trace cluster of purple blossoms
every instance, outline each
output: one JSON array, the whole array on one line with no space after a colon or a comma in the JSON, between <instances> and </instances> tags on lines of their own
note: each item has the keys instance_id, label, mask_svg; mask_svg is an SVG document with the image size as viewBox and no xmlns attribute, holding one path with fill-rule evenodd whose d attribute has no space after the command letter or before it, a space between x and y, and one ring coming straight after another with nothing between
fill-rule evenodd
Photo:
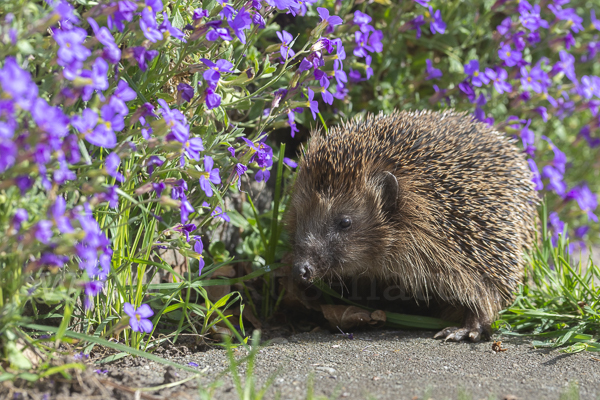
<instances>
[{"instance_id":1,"label":"cluster of purple blossoms","mask_svg":"<svg viewBox=\"0 0 600 400\"><path fill-rule=\"evenodd\" d=\"M465 77L458 85L459 90L474 106L474 118L492 125L495 120L482 109L492 97L494 91L500 95L508 93L515 94L512 106L522 103L524 108L533 98L537 101L547 101L552 113L545 104L531 107L523 117L512 116L505 122L522 142L525 153L531 157L528 161L537 190L546 190L554 192L564 200L587 199L577 205L586 212L590 220L594 220L593 211L596 207L596 195L588 191L583 195L578 193L588 186L583 182L570 191L564 179L567 165L564 153L548 138L542 137L555 155L551 162L544 162L543 168L538 168L535 158L537 150L536 144L539 140L531 126L531 114L537 115L546 123L551 115L563 120L578 109L589 109L593 117L592 121L584 126L578 134L592 147L600 146L600 138L594 137L593 131L600 127L600 76L577 76L575 72L575 56L569 53L569 48L576 43L572 34L582 31L582 19L573 8L563 8L569 1L553 1L548 6L532 5L525 0L506 6L516 8L517 18L506 17L496 29L501 36L497 52L498 60L495 65L481 66L478 59L469 60L464 66ZM548 29L562 21L569 32L553 42L557 48L559 43L566 49L556 49L560 60L553 63L546 57L530 60L529 56ZM425 22L424 16L418 16L403 26L400 30L415 29L420 38L420 28ZM433 66L431 60L427 60L425 79L441 78L442 72ZM594 41L588 45L589 53L581 57L582 62L591 61L600 48ZM439 101L449 89L441 89L434 85L436 94L431 98ZM595 17L595 13L591 13L592 28L599 29L600 23ZM563 85L559 82L563 75L570 81ZM584 104L578 108L575 102L581 98ZM426 1L417 1L422 6L429 7ZM499 0L494 7L507 3Z\"/></svg>"},{"instance_id":2,"label":"cluster of purple blossoms","mask_svg":"<svg viewBox=\"0 0 600 400\"><path fill-rule=\"evenodd\" d=\"M267 136L264 134L257 142L253 142L246 138L242 138L246 143L248 145L251 156L248 164L256 162L260 169L256 173L255 177L256 181L268 181L270 174L269 168L273 165L273 152L270 146L265 143Z\"/></svg>"},{"instance_id":3,"label":"cluster of purple blossoms","mask_svg":"<svg viewBox=\"0 0 600 400\"><path fill-rule=\"evenodd\" d=\"M414 29L416 32L416 38L418 39L422 36L421 26L425 25L426 21L430 23L430 30L433 35L437 33L444 34L447 26L443 20L439 9L434 11L432 7L426 3L430 0L414 0L419 4L427 8L424 15L419 15L408 22L401 28L401 31L405 31L409 29Z\"/></svg>"},{"instance_id":4,"label":"cluster of purple blossoms","mask_svg":"<svg viewBox=\"0 0 600 400\"><path fill-rule=\"evenodd\" d=\"M221 78L221 73L232 73L233 64L224 59L217 60L216 63L204 58L200 60L209 68L203 73L203 77L207 84L207 88L205 90L205 100L208 111L221 105L221 96L215 92L215 91Z\"/></svg>"},{"instance_id":5,"label":"cluster of purple blossoms","mask_svg":"<svg viewBox=\"0 0 600 400\"><path fill-rule=\"evenodd\" d=\"M371 25L372 19L370 16L358 10L354 12L353 24L359 28L355 33L355 46L353 53L356 58L365 58L365 71L366 77L363 79L359 71L350 69L349 75L350 81L357 82L370 79L373 74L371 66L372 57L370 53L380 53L383 48L382 42L383 34L381 30L377 30ZM344 86L338 83L338 92L343 93Z\"/></svg>"}]
</instances>

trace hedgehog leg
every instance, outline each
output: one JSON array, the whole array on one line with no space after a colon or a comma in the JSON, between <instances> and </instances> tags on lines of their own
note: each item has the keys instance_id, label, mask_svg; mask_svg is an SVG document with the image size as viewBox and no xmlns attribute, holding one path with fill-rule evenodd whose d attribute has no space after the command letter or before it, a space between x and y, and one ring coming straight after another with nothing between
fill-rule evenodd
<instances>
[{"instance_id":1,"label":"hedgehog leg","mask_svg":"<svg viewBox=\"0 0 600 400\"><path fill-rule=\"evenodd\" d=\"M477 342L484 338L489 338L490 324L490 320L487 315L483 315L483 313L478 314L468 309L465 314L464 322L462 327L449 327L442 330L435 335L434 338L441 338L447 341L454 341L469 340L473 342Z\"/></svg>"}]
</instances>

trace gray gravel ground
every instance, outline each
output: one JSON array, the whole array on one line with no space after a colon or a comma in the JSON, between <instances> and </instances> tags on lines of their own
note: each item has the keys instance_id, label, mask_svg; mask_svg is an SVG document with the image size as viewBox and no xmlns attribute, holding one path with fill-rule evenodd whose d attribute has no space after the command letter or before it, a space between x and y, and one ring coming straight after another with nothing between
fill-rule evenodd
<instances>
[{"instance_id":1,"label":"gray gravel ground","mask_svg":"<svg viewBox=\"0 0 600 400\"><path fill-rule=\"evenodd\" d=\"M597 353L564 354L554 350L532 348L528 340L511 337L496 337L508 351L496 353L492 352L492 342L470 343L448 343L431 339L432 332L382 331L355 333L354 340L322 331L275 339L273 344L260 350L256 358L255 374L259 387L265 382L270 374L277 373L274 383L267 392L266 398L305 399L310 374L314 377L314 395L331 398L368 399L515 399L600 399L600 358ZM228 366L225 350L213 349L205 352L191 354L171 360L185 364L196 362L199 370L206 369L206 377L199 386L204 387ZM147 387L163 383L164 367L151 362L134 367L112 366L108 376L125 373ZM230 376L225 375L220 378L221 384L213 393L214 400L239 399ZM154 395L166 398L198 398L198 388L191 382L184 387L180 386ZM578 388L579 396L565 396L568 392ZM245 356L246 350L236 350L237 356ZM186 376L186 372L179 372L179 379Z\"/></svg>"}]
</instances>

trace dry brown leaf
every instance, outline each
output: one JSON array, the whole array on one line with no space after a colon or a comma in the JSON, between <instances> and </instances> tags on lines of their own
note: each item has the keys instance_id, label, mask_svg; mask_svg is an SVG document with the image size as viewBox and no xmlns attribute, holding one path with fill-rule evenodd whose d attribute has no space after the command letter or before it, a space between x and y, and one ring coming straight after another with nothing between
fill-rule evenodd
<instances>
[{"instance_id":1,"label":"dry brown leaf","mask_svg":"<svg viewBox=\"0 0 600 400\"><path fill-rule=\"evenodd\" d=\"M325 318L326 318L333 327L338 327L342 330L345 331L353 328L367 325L371 320L371 313L368 311L355 306L337 305L321 305L321 309Z\"/></svg>"}]
</instances>

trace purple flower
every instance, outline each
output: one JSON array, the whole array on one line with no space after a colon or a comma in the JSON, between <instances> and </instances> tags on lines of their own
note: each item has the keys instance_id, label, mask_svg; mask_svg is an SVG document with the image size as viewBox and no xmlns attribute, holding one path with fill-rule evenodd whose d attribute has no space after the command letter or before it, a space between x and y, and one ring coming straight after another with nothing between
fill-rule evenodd
<instances>
[{"instance_id":1,"label":"purple flower","mask_svg":"<svg viewBox=\"0 0 600 400\"><path fill-rule=\"evenodd\" d=\"M535 108L534 107L533 111L539 114L542 118L544 122L547 122L548 118L548 115L546 107L540 106Z\"/></svg>"},{"instance_id":2,"label":"purple flower","mask_svg":"<svg viewBox=\"0 0 600 400\"><path fill-rule=\"evenodd\" d=\"M263 29L266 27L266 23L263 17L260 13L261 12L256 11L252 16L252 23L256 25L261 29Z\"/></svg>"},{"instance_id":3,"label":"purple flower","mask_svg":"<svg viewBox=\"0 0 600 400\"><path fill-rule=\"evenodd\" d=\"M566 235L566 227L563 221L560 220L558 214L555 212L551 212L548 217L548 225L553 233L551 240L554 247L556 247L558 244L559 235L564 236Z\"/></svg>"},{"instance_id":4,"label":"purple flower","mask_svg":"<svg viewBox=\"0 0 600 400\"><path fill-rule=\"evenodd\" d=\"M69 256L62 256L51 253L43 253L40 258L39 261L42 265L55 267L59 268L63 268L69 260Z\"/></svg>"},{"instance_id":5,"label":"purple flower","mask_svg":"<svg viewBox=\"0 0 600 400\"><path fill-rule=\"evenodd\" d=\"M121 51L115 42L114 38L107 27L99 27L98 23L92 18L88 18L87 20L93 30L97 40L105 46L103 51L102 56L105 60L114 64L118 63L121 58Z\"/></svg>"},{"instance_id":6,"label":"purple flower","mask_svg":"<svg viewBox=\"0 0 600 400\"><path fill-rule=\"evenodd\" d=\"M591 136L591 130L589 125L586 125L580 130L579 135L581 136L585 139L590 147L593 148L600 146L600 138L594 137Z\"/></svg>"},{"instance_id":7,"label":"purple flower","mask_svg":"<svg viewBox=\"0 0 600 400\"><path fill-rule=\"evenodd\" d=\"M504 44L498 51L498 55L500 59L504 61L507 66L511 67L516 65L522 59L522 55L521 51L516 50L512 50L511 46L508 44Z\"/></svg>"},{"instance_id":8,"label":"purple flower","mask_svg":"<svg viewBox=\"0 0 600 400\"><path fill-rule=\"evenodd\" d=\"M188 221L189 217L189 214L193 213L195 210L191 204L188 200L186 195L182 193L180 199L181 203L180 207L180 211L181 223L183 224Z\"/></svg>"},{"instance_id":9,"label":"purple flower","mask_svg":"<svg viewBox=\"0 0 600 400\"><path fill-rule=\"evenodd\" d=\"M124 305L124 312L130 317L129 324L132 330L137 332L141 332L150 333L153 329L153 323L148 319L154 315L154 313L149 305L145 304L141 305L138 309L135 309L133 305L127 302Z\"/></svg>"},{"instance_id":10,"label":"purple flower","mask_svg":"<svg viewBox=\"0 0 600 400\"><path fill-rule=\"evenodd\" d=\"M383 46L381 40L383 39L383 35L382 31L378 30L374 30L370 36L368 40L370 47L374 49L372 50L379 53L383 50Z\"/></svg>"},{"instance_id":11,"label":"purple flower","mask_svg":"<svg viewBox=\"0 0 600 400\"><path fill-rule=\"evenodd\" d=\"M234 168L236 174L239 179L237 181L238 190L240 189L241 185L241 178L246 172L248 168L244 164L238 163L237 163Z\"/></svg>"},{"instance_id":12,"label":"purple flower","mask_svg":"<svg viewBox=\"0 0 600 400\"><path fill-rule=\"evenodd\" d=\"M506 36L510 31L512 23L511 22L511 17L506 17L501 23L501 24L497 26L497 30L501 35Z\"/></svg>"},{"instance_id":13,"label":"purple flower","mask_svg":"<svg viewBox=\"0 0 600 400\"><path fill-rule=\"evenodd\" d=\"M194 252L195 252L200 255L199 262L199 275L201 275L202 270L205 265L205 262L202 256L203 248L203 244L201 238L197 236L196 241L194 245Z\"/></svg>"},{"instance_id":14,"label":"purple flower","mask_svg":"<svg viewBox=\"0 0 600 400\"><path fill-rule=\"evenodd\" d=\"M570 29L576 33L584 30L582 23L584 19L577 14L574 8L563 9L560 5L549 4L548 7L555 15L558 20L564 20L568 21Z\"/></svg>"},{"instance_id":15,"label":"purple flower","mask_svg":"<svg viewBox=\"0 0 600 400\"><path fill-rule=\"evenodd\" d=\"M408 22L408 23L410 27L409 29L415 29L416 31L416 38L418 39L420 38L422 33L420 27L425 24L425 20L423 15L418 15L418 16Z\"/></svg>"},{"instance_id":16,"label":"purple flower","mask_svg":"<svg viewBox=\"0 0 600 400\"><path fill-rule=\"evenodd\" d=\"M413 0L420 5L425 6L423 7L428 7L428 4L430 0Z\"/></svg>"},{"instance_id":17,"label":"purple flower","mask_svg":"<svg viewBox=\"0 0 600 400\"><path fill-rule=\"evenodd\" d=\"M574 62L575 64L575 57L564 50L561 50L559 53L560 61L555 64L552 69L551 73L555 74L559 72L563 72L573 83L577 83L577 78L576 76Z\"/></svg>"},{"instance_id":18,"label":"purple flower","mask_svg":"<svg viewBox=\"0 0 600 400\"><path fill-rule=\"evenodd\" d=\"M21 195L23 195L32 187L34 183L34 178L33 180L30 176L24 175L20 175L22 176L18 176L15 178L15 182L16 186L20 189Z\"/></svg>"},{"instance_id":19,"label":"purple flower","mask_svg":"<svg viewBox=\"0 0 600 400\"><path fill-rule=\"evenodd\" d=\"M170 35L183 42L187 42L184 34L179 28L173 27L168 18L166 12L163 12L163 21L159 27L158 29L162 32L168 31Z\"/></svg>"},{"instance_id":20,"label":"purple flower","mask_svg":"<svg viewBox=\"0 0 600 400\"><path fill-rule=\"evenodd\" d=\"M532 120L527 120L526 125L521 129L520 134L521 139L526 153L532 156L536 149L534 146L535 139L535 135L533 131L529 127Z\"/></svg>"},{"instance_id":21,"label":"purple flower","mask_svg":"<svg viewBox=\"0 0 600 400\"><path fill-rule=\"evenodd\" d=\"M137 96L136 92L131 88L129 86L127 82L123 80L120 80L111 99L110 104L116 107L119 102L118 108L122 109L122 114L126 114L130 111L126 107L124 102L130 101L136 98Z\"/></svg>"},{"instance_id":22,"label":"purple flower","mask_svg":"<svg viewBox=\"0 0 600 400\"><path fill-rule=\"evenodd\" d=\"M228 222L230 222L230 217L224 212L220 206L216 206L214 211L211 214L211 216L216 217L218 217ZM211 208L210 204L205 201L204 201L202 205L204 207Z\"/></svg>"},{"instance_id":23,"label":"purple flower","mask_svg":"<svg viewBox=\"0 0 600 400\"><path fill-rule=\"evenodd\" d=\"M533 181L535 185L535 189L539 191L543 189L543 185L539 170L534 160L530 158L530 159L527 160L531 171L533 176L532 177L532 181Z\"/></svg>"},{"instance_id":24,"label":"purple flower","mask_svg":"<svg viewBox=\"0 0 600 400\"><path fill-rule=\"evenodd\" d=\"M577 87L577 91L580 95L586 99L591 99L596 92L597 94L600 89L600 83L597 77L591 77L586 75L586 76L581 77L581 84Z\"/></svg>"},{"instance_id":25,"label":"purple flower","mask_svg":"<svg viewBox=\"0 0 600 400\"><path fill-rule=\"evenodd\" d=\"M21 227L22 223L28 220L28 213L25 209L19 208L16 211L11 223L12 227L17 231L19 231Z\"/></svg>"},{"instance_id":26,"label":"purple flower","mask_svg":"<svg viewBox=\"0 0 600 400\"><path fill-rule=\"evenodd\" d=\"M160 12L164 9L163 8L162 0L145 0L145 5L147 10L155 13L155 14Z\"/></svg>"},{"instance_id":27,"label":"purple flower","mask_svg":"<svg viewBox=\"0 0 600 400\"><path fill-rule=\"evenodd\" d=\"M204 79L208 82L213 84L217 84L220 78L220 73L223 72L232 73L231 69L234 65L228 61L224 59L220 59L215 63L207 59L203 58L199 60L209 67L203 74Z\"/></svg>"},{"instance_id":28,"label":"purple flower","mask_svg":"<svg viewBox=\"0 0 600 400\"><path fill-rule=\"evenodd\" d=\"M184 100L190 102L194 95L194 88L189 85L185 83L181 82L182 83L179 83L177 87L178 93L181 97Z\"/></svg>"},{"instance_id":29,"label":"purple flower","mask_svg":"<svg viewBox=\"0 0 600 400\"><path fill-rule=\"evenodd\" d=\"M149 175L153 175L152 174L154 170L155 166L162 166L164 163L163 159L162 161L158 156L150 156L146 162L147 171Z\"/></svg>"},{"instance_id":30,"label":"purple flower","mask_svg":"<svg viewBox=\"0 0 600 400\"><path fill-rule=\"evenodd\" d=\"M568 192L566 198L567 200L574 199L576 200L581 210L585 212L588 216L588 218L595 222L598 222L598 218L593 212L597 207L598 203L597 199L597 195L591 191L585 182L575 187Z\"/></svg>"},{"instance_id":31,"label":"purple flower","mask_svg":"<svg viewBox=\"0 0 600 400\"><path fill-rule=\"evenodd\" d=\"M210 85L205 91L205 99L208 111L209 110L213 109L217 107L221 104L221 96L216 93L215 91L216 85Z\"/></svg>"},{"instance_id":32,"label":"purple flower","mask_svg":"<svg viewBox=\"0 0 600 400\"><path fill-rule=\"evenodd\" d=\"M205 172L203 174L200 178L199 181L201 187L204 191L207 197L212 197L213 191L211 186L211 182L216 185L221 183L221 179L219 173L219 168L213 168L214 164L213 158L209 156L205 156L204 161Z\"/></svg>"},{"instance_id":33,"label":"purple flower","mask_svg":"<svg viewBox=\"0 0 600 400\"><path fill-rule=\"evenodd\" d=\"M567 159L565 154L547 137L543 135L542 138L543 140L547 141L554 153L554 158L551 164L558 171L562 174L566 173L565 172Z\"/></svg>"},{"instance_id":34,"label":"purple flower","mask_svg":"<svg viewBox=\"0 0 600 400\"><path fill-rule=\"evenodd\" d=\"M63 66L68 66L75 62L84 62L91 54L91 50L84 46L83 43L87 36L85 29L75 27L72 29L67 31L63 30L56 30L53 37L59 46L59 49L57 53L59 60L59 64Z\"/></svg>"},{"instance_id":35,"label":"purple flower","mask_svg":"<svg viewBox=\"0 0 600 400\"><path fill-rule=\"evenodd\" d=\"M184 148L189 157L197 161L201 160L199 152L204 150L202 139L200 137L196 137L187 140L183 145Z\"/></svg>"},{"instance_id":36,"label":"purple flower","mask_svg":"<svg viewBox=\"0 0 600 400\"><path fill-rule=\"evenodd\" d=\"M35 99L35 101L31 110L31 114L35 122L41 130L49 134L54 139L62 139L67 135L68 131L69 118L64 114L61 108L51 106L42 98Z\"/></svg>"},{"instance_id":37,"label":"purple flower","mask_svg":"<svg viewBox=\"0 0 600 400\"><path fill-rule=\"evenodd\" d=\"M437 69L432 66L432 62L429 58L426 61L426 71L427 75L426 80L434 79L438 79L442 77L442 73L440 69Z\"/></svg>"},{"instance_id":38,"label":"purple flower","mask_svg":"<svg viewBox=\"0 0 600 400\"><path fill-rule=\"evenodd\" d=\"M569 32L563 39L567 50L576 45L576 41L571 32Z\"/></svg>"},{"instance_id":39,"label":"purple flower","mask_svg":"<svg viewBox=\"0 0 600 400\"><path fill-rule=\"evenodd\" d=\"M325 8L321 7L317 7L317 11L321 19L321 22L325 22L330 26L334 26L342 24L343 22L342 18L338 16L330 16L329 11Z\"/></svg>"},{"instance_id":40,"label":"purple flower","mask_svg":"<svg viewBox=\"0 0 600 400\"><path fill-rule=\"evenodd\" d=\"M73 229L68 217L64 216L66 209L66 202L62 196L58 196L54 204L49 208L48 212L48 216L54 220L58 229L62 233L69 233L73 231Z\"/></svg>"},{"instance_id":41,"label":"purple flower","mask_svg":"<svg viewBox=\"0 0 600 400\"><path fill-rule=\"evenodd\" d=\"M520 71L521 77L521 83L522 89L527 90L532 90L537 93L541 93L546 91L546 89L550 86L551 82L546 72L542 70L539 66L534 66L529 73L525 67L521 67Z\"/></svg>"},{"instance_id":42,"label":"purple flower","mask_svg":"<svg viewBox=\"0 0 600 400\"><path fill-rule=\"evenodd\" d=\"M315 119L316 121L316 116L319 111L318 106L318 102L314 100L314 91L309 88L307 88L308 98L307 106L309 107L312 113L314 121Z\"/></svg>"},{"instance_id":43,"label":"purple flower","mask_svg":"<svg viewBox=\"0 0 600 400\"><path fill-rule=\"evenodd\" d=\"M139 47L135 47L131 48L133 55L134 59L137 61L138 65L142 71L146 71L148 67L148 62L152 61L158 54L158 50L147 50L141 46Z\"/></svg>"},{"instance_id":44,"label":"purple flower","mask_svg":"<svg viewBox=\"0 0 600 400\"><path fill-rule=\"evenodd\" d=\"M137 9L137 4L132 1L117 1L117 8L112 15L109 15L107 21L108 26L111 30L116 27L121 33L124 29L123 21L132 21L134 13Z\"/></svg>"},{"instance_id":45,"label":"purple flower","mask_svg":"<svg viewBox=\"0 0 600 400\"><path fill-rule=\"evenodd\" d=\"M206 39L209 41L215 41L219 38L226 41L232 41L233 39L230 34L228 29L219 27L223 21L212 21L206 24L211 30L206 34Z\"/></svg>"},{"instance_id":46,"label":"purple flower","mask_svg":"<svg viewBox=\"0 0 600 400\"><path fill-rule=\"evenodd\" d=\"M568 186L563 182L563 175L557 169L549 165L545 165L542 170L542 176L549 179L549 184L548 182L547 188L557 193L558 195L563 196Z\"/></svg>"},{"instance_id":47,"label":"purple flower","mask_svg":"<svg viewBox=\"0 0 600 400\"><path fill-rule=\"evenodd\" d=\"M147 39L154 43L163 39L163 34L159 31L155 16L152 12L145 7L142 11L141 16L142 16L139 22L140 28L144 35Z\"/></svg>"},{"instance_id":48,"label":"purple flower","mask_svg":"<svg viewBox=\"0 0 600 400\"><path fill-rule=\"evenodd\" d=\"M105 163L105 167L108 174L113 177L119 182L123 182L124 178L122 174L117 171L121 161L119 157L116 153L112 152L106 159Z\"/></svg>"},{"instance_id":49,"label":"purple flower","mask_svg":"<svg viewBox=\"0 0 600 400\"><path fill-rule=\"evenodd\" d=\"M117 189L119 188L115 185L112 185L107 187L105 192L101 194L100 199L101 197L101 201L106 201L109 203L109 207L113 208L117 208L118 207L119 199Z\"/></svg>"},{"instance_id":50,"label":"purple flower","mask_svg":"<svg viewBox=\"0 0 600 400\"><path fill-rule=\"evenodd\" d=\"M600 31L600 19L599 21L596 17L595 10L592 8L590 12L591 20L592 25L595 29Z\"/></svg>"},{"instance_id":51,"label":"purple flower","mask_svg":"<svg viewBox=\"0 0 600 400\"><path fill-rule=\"evenodd\" d=\"M512 85L506 81L508 75L505 69L499 68L495 70L489 69L491 68L486 68L485 74L493 83L495 90L500 94L506 92L510 92L512 89Z\"/></svg>"},{"instance_id":52,"label":"purple flower","mask_svg":"<svg viewBox=\"0 0 600 400\"><path fill-rule=\"evenodd\" d=\"M438 33L442 34L445 33L446 25L446 24L442 19L441 15L441 11L439 9L434 12L431 6L429 6L429 12L432 17L430 24L430 30L432 34Z\"/></svg>"},{"instance_id":53,"label":"purple flower","mask_svg":"<svg viewBox=\"0 0 600 400\"><path fill-rule=\"evenodd\" d=\"M19 66L14 57L7 57L3 67L0 71L0 83L4 92L18 104L23 110L29 110L34 101L37 97L38 91L38 87L33 81L30 74L19 67Z\"/></svg>"},{"instance_id":54,"label":"purple flower","mask_svg":"<svg viewBox=\"0 0 600 400\"><path fill-rule=\"evenodd\" d=\"M98 120L98 115L90 108L83 109L82 116L75 115L71 122L72 126L76 128L80 133L86 136L92 133L97 124Z\"/></svg>"},{"instance_id":55,"label":"purple flower","mask_svg":"<svg viewBox=\"0 0 600 400\"><path fill-rule=\"evenodd\" d=\"M246 44L246 35L245 30L251 27L252 19L251 15L244 9L246 8L241 8L233 20L229 22L230 27L231 27L236 35L239 39L242 44Z\"/></svg>"},{"instance_id":56,"label":"purple flower","mask_svg":"<svg viewBox=\"0 0 600 400\"><path fill-rule=\"evenodd\" d=\"M4 172L9 168L13 166L16 161L18 150L17 146L14 142L9 139L0 138L0 154L2 154L2 157L0 157L0 173Z\"/></svg>"},{"instance_id":57,"label":"purple flower","mask_svg":"<svg viewBox=\"0 0 600 400\"><path fill-rule=\"evenodd\" d=\"M356 57L366 57L369 52L373 52L375 50L368 44L370 32L366 32L356 31L355 34L355 42L357 46L354 48L353 53Z\"/></svg>"},{"instance_id":58,"label":"purple flower","mask_svg":"<svg viewBox=\"0 0 600 400\"><path fill-rule=\"evenodd\" d=\"M117 113L113 107L108 103L101 108L101 119L99 124L95 128L92 133L85 136L85 139L90 143L100 147L108 148L112 148L116 146L117 140L115 132L121 131L124 127L123 115Z\"/></svg>"},{"instance_id":59,"label":"purple flower","mask_svg":"<svg viewBox=\"0 0 600 400\"><path fill-rule=\"evenodd\" d=\"M292 168L296 168L297 167L297 163L293 160L289 159L291 158L284 157L283 162L287 165Z\"/></svg>"},{"instance_id":60,"label":"purple flower","mask_svg":"<svg viewBox=\"0 0 600 400\"><path fill-rule=\"evenodd\" d=\"M153 189L156 193L157 198L160 198L162 193L166 187L165 183L163 182L159 182L161 183L152 183L152 187Z\"/></svg>"},{"instance_id":61,"label":"purple flower","mask_svg":"<svg viewBox=\"0 0 600 400\"><path fill-rule=\"evenodd\" d=\"M186 241L189 242L190 238L190 233L196 230L197 226L194 224L182 224L176 228L174 229L181 232L186 236Z\"/></svg>"},{"instance_id":62,"label":"purple flower","mask_svg":"<svg viewBox=\"0 0 600 400\"><path fill-rule=\"evenodd\" d=\"M171 110L165 100L159 98L158 102L161 107L161 112L164 119L170 132L167 136L167 140L175 140L184 143L188 140L189 136L189 127L186 120L185 116L179 110L175 109Z\"/></svg>"},{"instance_id":63,"label":"purple flower","mask_svg":"<svg viewBox=\"0 0 600 400\"><path fill-rule=\"evenodd\" d=\"M531 31L536 31L540 28L549 28L548 22L541 18L540 14L541 8L537 4L528 10L523 10L520 15L519 20L523 26Z\"/></svg>"},{"instance_id":64,"label":"purple flower","mask_svg":"<svg viewBox=\"0 0 600 400\"><path fill-rule=\"evenodd\" d=\"M34 235L37 240L44 244L48 244L53 235L52 228L53 225L51 221L47 220L40 220L34 227Z\"/></svg>"},{"instance_id":65,"label":"purple flower","mask_svg":"<svg viewBox=\"0 0 600 400\"><path fill-rule=\"evenodd\" d=\"M284 60L286 60L290 57L294 58L295 53L289 46L293 40L293 36L285 30L275 32L282 43L280 49L280 53Z\"/></svg>"},{"instance_id":66,"label":"purple flower","mask_svg":"<svg viewBox=\"0 0 600 400\"><path fill-rule=\"evenodd\" d=\"M488 84L491 80L484 74L480 73L479 68L479 60L472 60L468 63L464 65L464 73L472 77L471 80L472 84L477 87L481 87L484 84Z\"/></svg>"},{"instance_id":67,"label":"purple flower","mask_svg":"<svg viewBox=\"0 0 600 400\"><path fill-rule=\"evenodd\" d=\"M470 83L466 80L464 80L458 85L460 90L467 95L467 97L471 103L476 102L476 98L474 90Z\"/></svg>"},{"instance_id":68,"label":"purple flower","mask_svg":"<svg viewBox=\"0 0 600 400\"><path fill-rule=\"evenodd\" d=\"M372 19L370 16L358 10L356 10L354 14L353 22L361 28L371 23Z\"/></svg>"},{"instance_id":69,"label":"purple flower","mask_svg":"<svg viewBox=\"0 0 600 400\"><path fill-rule=\"evenodd\" d=\"M246 138L242 138L248 145L254 153L250 159L250 163L255 162L261 169L256 173L255 178L257 182L263 181L267 181L270 176L270 172L267 168L271 167L273 163L273 154L272 149L263 141L267 139L265 134L256 144L252 142Z\"/></svg>"},{"instance_id":70,"label":"purple flower","mask_svg":"<svg viewBox=\"0 0 600 400\"><path fill-rule=\"evenodd\" d=\"M209 16L209 14L208 10L203 10L202 8L198 8L194 10L193 16L193 20L197 20L203 18L205 18Z\"/></svg>"},{"instance_id":71,"label":"purple flower","mask_svg":"<svg viewBox=\"0 0 600 400\"><path fill-rule=\"evenodd\" d=\"M99 294L102 290L104 282L95 280L96 281L91 281L83 283L85 297L84 306L86 310L90 310L93 306L93 297Z\"/></svg>"}]
</instances>

